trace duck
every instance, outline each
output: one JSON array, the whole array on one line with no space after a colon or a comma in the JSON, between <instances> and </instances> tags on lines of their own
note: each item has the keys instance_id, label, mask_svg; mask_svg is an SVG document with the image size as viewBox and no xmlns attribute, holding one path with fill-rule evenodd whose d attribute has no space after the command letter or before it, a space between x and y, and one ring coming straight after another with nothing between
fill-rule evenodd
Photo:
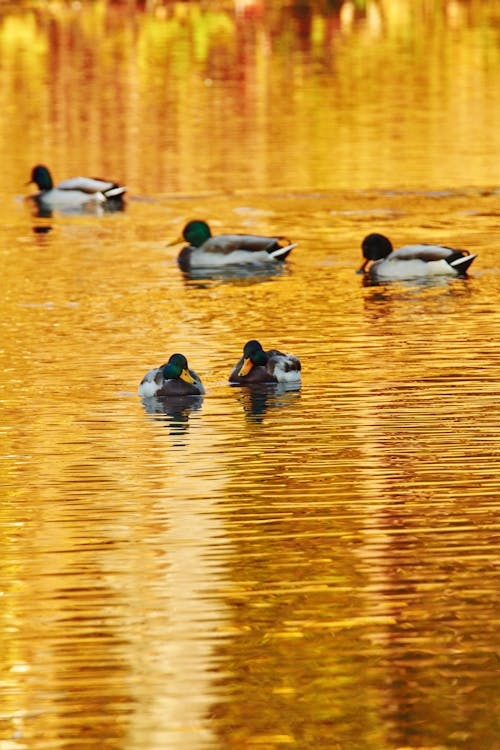
<instances>
[{"instance_id":1,"label":"duck","mask_svg":"<svg viewBox=\"0 0 500 750\"><path fill-rule=\"evenodd\" d=\"M182 396L196 396L203 395L205 391L200 378L196 373L188 367L187 358L182 354L176 353L171 355L167 363L159 367L152 369L145 374L138 388L138 395L142 398L154 397L159 398L171 396L177 397Z\"/></svg>"},{"instance_id":2,"label":"duck","mask_svg":"<svg viewBox=\"0 0 500 750\"><path fill-rule=\"evenodd\" d=\"M243 348L243 354L232 370L229 376L229 382L242 385L260 383L284 383L294 385L299 385L301 381L301 364L299 359L294 355L283 353L275 349L265 351L259 341L254 339L248 341Z\"/></svg>"},{"instance_id":3,"label":"duck","mask_svg":"<svg viewBox=\"0 0 500 750\"><path fill-rule=\"evenodd\" d=\"M188 272L197 268L217 268L234 265L253 265L276 264L284 261L296 244L289 241L286 237L237 234L224 234L213 236L207 222L200 220L191 220L185 225L181 237L168 244L175 245L184 240L190 244L181 249L177 259L179 265L182 270Z\"/></svg>"},{"instance_id":4,"label":"duck","mask_svg":"<svg viewBox=\"0 0 500 750\"><path fill-rule=\"evenodd\" d=\"M39 206L49 210L75 210L99 206L112 210L123 210L123 196L127 188L122 186L115 182L108 180L86 177L76 177L64 180L54 186L52 176L47 166L38 163L31 171L31 177L28 184L33 183L39 187L39 193L28 197L36 202Z\"/></svg>"},{"instance_id":5,"label":"duck","mask_svg":"<svg viewBox=\"0 0 500 750\"><path fill-rule=\"evenodd\" d=\"M394 250L392 243L386 236L376 233L371 233L364 238L361 246L364 258L362 266L358 269L358 273L368 273L374 281L404 280L421 277L444 276L465 276L468 269L477 256L466 250L436 245L426 244L407 245Z\"/></svg>"}]
</instances>

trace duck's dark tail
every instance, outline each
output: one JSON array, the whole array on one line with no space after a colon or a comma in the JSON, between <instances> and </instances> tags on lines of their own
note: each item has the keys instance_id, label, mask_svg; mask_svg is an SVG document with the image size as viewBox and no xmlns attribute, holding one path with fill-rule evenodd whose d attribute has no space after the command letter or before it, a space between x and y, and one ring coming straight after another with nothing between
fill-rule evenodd
<instances>
[{"instance_id":1,"label":"duck's dark tail","mask_svg":"<svg viewBox=\"0 0 500 750\"><path fill-rule=\"evenodd\" d=\"M446 260L451 267L460 275L465 275L473 260L478 256L470 254L466 254L465 251L456 251L446 258Z\"/></svg>"},{"instance_id":2,"label":"duck's dark tail","mask_svg":"<svg viewBox=\"0 0 500 750\"><path fill-rule=\"evenodd\" d=\"M127 189L126 187L115 184L114 186L102 192L105 198L103 207L106 212L116 212L123 211L125 208L124 196Z\"/></svg>"}]
</instances>

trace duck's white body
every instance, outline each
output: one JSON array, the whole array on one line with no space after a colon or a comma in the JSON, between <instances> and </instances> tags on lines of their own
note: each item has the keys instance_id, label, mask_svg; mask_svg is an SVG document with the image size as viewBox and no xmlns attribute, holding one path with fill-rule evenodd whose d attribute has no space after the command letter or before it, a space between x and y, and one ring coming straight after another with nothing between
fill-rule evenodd
<instances>
[{"instance_id":1,"label":"duck's white body","mask_svg":"<svg viewBox=\"0 0 500 750\"><path fill-rule=\"evenodd\" d=\"M147 398L154 397L163 385L164 381L161 368L153 368L145 374L138 388L138 395L142 398Z\"/></svg>"},{"instance_id":2,"label":"duck's white body","mask_svg":"<svg viewBox=\"0 0 500 750\"><path fill-rule=\"evenodd\" d=\"M190 247L184 248L179 257L180 266L189 265L189 269L204 268L219 268L237 265L274 265L282 262L283 258L297 245L293 243L274 249L280 238L255 236L251 235L227 235L214 236L205 241L201 247Z\"/></svg>"},{"instance_id":3,"label":"duck's white body","mask_svg":"<svg viewBox=\"0 0 500 750\"><path fill-rule=\"evenodd\" d=\"M268 371L274 375L278 383L289 384L299 384L301 381L301 376L300 363L297 357L293 355L276 352L276 356L270 356L267 365Z\"/></svg>"},{"instance_id":4,"label":"duck's white body","mask_svg":"<svg viewBox=\"0 0 500 750\"><path fill-rule=\"evenodd\" d=\"M372 279L378 281L405 280L420 278L464 275L476 256L469 253L465 250L436 245L426 244L407 245L394 250L390 241L385 236L374 233L364 238L362 245L363 254L365 259L359 271L367 271Z\"/></svg>"},{"instance_id":5,"label":"duck's white body","mask_svg":"<svg viewBox=\"0 0 500 750\"><path fill-rule=\"evenodd\" d=\"M295 243L287 246L275 252L267 252L267 250L250 250L243 248L223 252L205 247L201 248L196 247L191 249L189 257L189 264L190 268L223 268L227 266L256 265L275 265L281 262L280 258L284 253L288 253L295 247ZM220 235L223 237L227 236L232 239L232 235Z\"/></svg>"},{"instance_id":6,"label":"duck's white body","mask_svg":"<svg viewBox=\"0 0 500 750\"><path fill-rule=\"evenodd\" d=\"M105 207L116 210L123 207L123 198L126 188L112 181L87 177L75 177L63 181L54 186L50 172L46 166L38 165L32 169L31 181L37 184L40 192L29 197L41 207L47 210L75 210L88 208Z\"/></svg>"},{"instance_id":7,"label":"duck's white body","mask_svg":"<svg viewBox=\"0 0 500 750\"><path fill-rule=\"evenodd\" d=\"M117 186L113 183L84 177L75 177L58 183L54 188L44 191L40 191L37 197L39 201L43 202L46 206L55 209L62 209L72 207L84 206L90 204L102 205L110 198L122 195L127 191L125 187Z\"/></svg>"},{"instance_id":8,"label":"duck's white body","mask_svg":"<svg viewBox=\"0 0 500 750\"><path fill-rule=\"evenodd\" d=\"M454 276L459 275L461 271L447 262L446 258L453 254L454 250L441 246L420 244L404 246L394 251L386 258L374 262L370 269L370 275L378 280L405 280L418 277L447 276ZM474 256L465 256L469 266Z\"/></svg>"},{"instance_id":9,"label":"duck's white body","mask_svg":"<svg viewBox=\"0 0 500 750\"><path fill-rule=\"evenodd\" d=\"M209 226L204 220L191 220L183 229L182 238L169 244L176 244L183 239L187 241L188 245L182 248L178 256L178 262L183 271L187 272L197 269L209 270L233 267L258 266L276 266L283 262L291 251L296 245L290 242L286 237L243 234L222 234L213 236Z\"/></svg>"}]
</instances>

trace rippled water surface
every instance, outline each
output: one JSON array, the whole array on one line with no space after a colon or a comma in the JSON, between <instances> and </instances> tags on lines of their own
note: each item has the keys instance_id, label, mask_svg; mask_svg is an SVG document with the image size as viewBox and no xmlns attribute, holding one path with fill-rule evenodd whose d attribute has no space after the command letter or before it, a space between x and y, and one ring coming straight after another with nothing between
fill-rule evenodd
<instances>
[{"instance_id":1,"label":"rippled water surface","mask_svg":"<svg viewBox=\"0 0 500 750\"><path fill-rule=\"evenodd\" d=\"M2 288L0 327L1 408L0 750L87 748L122 750L403 750L496 750L500 748L498 571L500 315L498 150L500 143L498 12L494 3L395 2L324 9L253 3L151 3L139 13L128 3L6 4L0 19L0 151L4 177L0 189ZM298 244L280 272L186 277L175 264L179 247L168 245L191 217L206 217L214 231L286 234ZM398 245L418 241L467 247L478 255L469 278L370 286L354 273L361 263L360 241L370 231L384 232ZM108 175L130 186L124 213L37 216L23 198L31 166L47 162L58 179L82 173ZM246 339L253 337L301 357L303 380L300 390L231 388L226 381ZM142 374L181 350L205 383L205 397L144 404L135 395Z\"/></svg>"}]
</instances>

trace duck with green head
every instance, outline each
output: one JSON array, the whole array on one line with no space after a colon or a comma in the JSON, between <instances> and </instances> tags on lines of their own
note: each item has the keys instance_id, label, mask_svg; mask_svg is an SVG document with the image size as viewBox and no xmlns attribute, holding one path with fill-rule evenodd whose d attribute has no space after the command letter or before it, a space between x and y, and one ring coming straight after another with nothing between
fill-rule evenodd
<instances>
[{"instance_id":1,"label":"duck with green head","mask_svg":"<svg viewBox=\"0 0 500 750\"><path fill-rule=\"evenodd\" d=\"M296 245L290 242L286 237L237 234L224 234L213 236L209 226L204 220L192 220L186 224L183 230L182 237L168 244L173 245L185 240L189 244L182 249L178 256L178 263L182 270L187 272L199 268L213 269L228 266L261 265L275 265L282 262Z\"/></svg>"},{"instance_id":2,"label":"duck with green head","mask_svg":"<svg viewBox=\"0 0 500 750\"><path fill-rule=\"evenodd\" d=\"M113 181L95 178L83 177L70 178L61 182L54 186L53 180L49 170L45 165L39 164L32 168L30 182L38 185L39 193L27 197L31 200L35 201L39 207L49 210L60 210L64 211L89 209L101 207L107 210L119 210L124 208L123 199L126 188Z\"/></svg>"},{"instance_id":3,"label":"duck with green head","mask_svg":"<svg viewBox=\"0 0 500 750\"><path fill-rule=\"evenodd\" d=\"M141 398L177 396L198 396L204 394L204 388L198 375L188 367L188 363L186 357L178 352L171 356L166 364L148 371L139 385L138 394Z\"/></svg>"},{"instance_id":4,"label":"duck with green head","mask_svg":"<svg viewBox=\"0 0 500 750\"><path fill-rule=\"evenodd\" d=\"M229 376L229 382L242 385L258 383L283 383L291 385L299 385L301 381L301 364L299 359L293 355L283 353L275 349L265 351L258 340L250 340L244 345L243 354L232 370Z\"/></svg>"},{"instance_id":5,"label":"duck with green head","mask_svg":"<svg viewBox=\"0 0 500 750\"><path fill-rule=\"evenodd\" d=\"M436 245L422 244L404 246L394 250L392 243L385 235L373 233L365 237L362 243L363 263L357 273L367 273L373 281L409 280L415 278L443 276L464 276L476 256L471 254L466 250Z\"/></svg>"}]
</instances>

